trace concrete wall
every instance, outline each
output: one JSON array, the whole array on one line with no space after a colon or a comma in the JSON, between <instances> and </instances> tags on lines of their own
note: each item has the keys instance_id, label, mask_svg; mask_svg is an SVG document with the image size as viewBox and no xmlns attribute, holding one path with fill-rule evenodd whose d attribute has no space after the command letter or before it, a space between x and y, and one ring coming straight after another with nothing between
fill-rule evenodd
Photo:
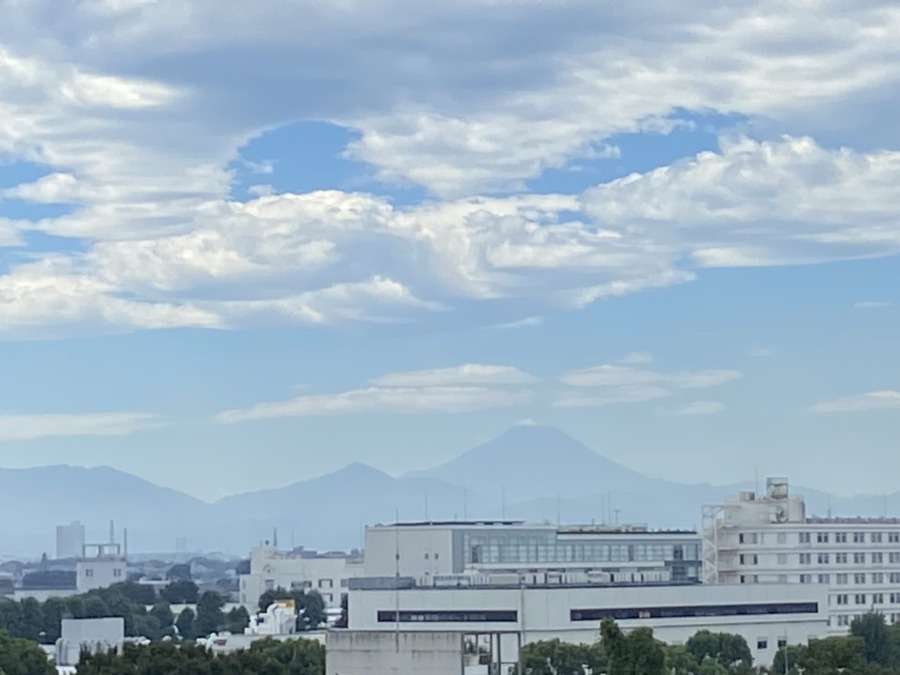
<instances>
[{"instance_id":1,"label":"concrete wall","mask_svg":"<svg viewBox=\"0 0 900 675\"><path fill-rule=\"evenodd\" d=\"M126 563L124 559L87 559L76 562L76 583L79 594L95 589L106 588L114 584L126 581Z\"/></svg>"},{"instance_id":2,"label":"concrete wall","mask_svg":"<svg viewBox=\"0 0 900 675\"><path fill-rule=\"evenodd\" d=\"M328 634L326 642L326 675L459 675L463 672L462 651L462 636L456 633L436 632L402 632L398 634L379 632L334 631Z\"/></svg>"},{"instance_id":3,"label":"concrete wall","mask_svg":"<svg viewBox=\"0 0 900 675\"><path fill-rule=\"evenodd\" d=\"M450 574L454 572L453 528L444 526L397 527L387 526L371 526L366 528L365 537L365 576L376 577L395 577L399 561L400 576L412 577L421 582L436 575ZM396 559L398 548L400 557Z\"/></svg>"}]
</instances>

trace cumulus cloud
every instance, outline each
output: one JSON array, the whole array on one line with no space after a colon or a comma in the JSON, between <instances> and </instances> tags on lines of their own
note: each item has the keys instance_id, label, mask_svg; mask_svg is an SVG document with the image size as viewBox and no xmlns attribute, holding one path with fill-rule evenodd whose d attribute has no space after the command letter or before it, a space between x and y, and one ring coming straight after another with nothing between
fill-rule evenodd
<instances>
[{"instance_id":1,"label":"cumulus cloud","mask_svg":"<svg viewBox=\"0 0 900 675\"><path fill-rule=\"evenodd\" d=\"M71 436L122 436L157 426L161 423L155 415L136 412L69 414L48 413L34 414L24 414L5 412L0 414L0 441L14 441L29 440L46 437Z\"/></svg>"},{"instance_id":2,"label":"cumulus cloud","mask_svg":"<svg viewBox=\"0 0 900 675\"><path fill-rule=\"evenodd\" d=\"M849 11L824 6L812 23L805 8L762 0L699 16L693 3L678 1L649 11L634 4L612 14L602 2L447 3L347 2L310 8L264 0L233 16L211 0L197 0L189 12L172 12L164 4L137 0L66 4L35 0L0 5L0 156L46 166L45 177L6 188L0 198L69 207L62 216L0 223L0 247L21 244L29 230L63 237L72 244L60 252L26 251L0 277L0 334L8 337L177 326L240 327L264 320L307 322L408 320L488 302L508 302L509 323L609 297L690 281L699 267L802 263L896 252L900 247L894 189L900 175L900 153L876 149L897 146L900 130L883 122L871 140L843 150L812 140L820 130L840 138L885 97L892 111L900 78L900 8L883 0ZM435 199L401 206L373 194L335 190L283 195L263 186L246 202L231 197L233 162L241 163L239 149L260 133L297 120L325 120L355 132L346 154L368 163L381 179L423 185ZM614 133L668 133L687 109L732 112L792 134L779 139L723 138L719 150L597 186L583 194L529 194L527 179L586 157L615 158ZM273 165L262 161L243 165L265 175Z\"/></svg>"},{"instance_id":3,"label":"cumulus cloud","mask_svg":"<svg viewBox=\"0 0 900 675\"><path fill-rule=\"evenodd\" d=\"M815 404L812 408L813 412L824 413L846 413L879 410L900 410L900 391L888 390L880 390L858 395L850 396L822 402Z\"/></svg>"}]
</instances>

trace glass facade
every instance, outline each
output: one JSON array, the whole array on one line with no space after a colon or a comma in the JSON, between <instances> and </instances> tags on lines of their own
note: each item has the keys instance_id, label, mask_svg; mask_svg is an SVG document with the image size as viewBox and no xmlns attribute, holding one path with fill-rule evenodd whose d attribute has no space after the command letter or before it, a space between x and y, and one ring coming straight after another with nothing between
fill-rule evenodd
<instances>
[{"instance_id":1,"label":"glass facade","mask_svg":"<svg viewBox=\"0 0 900 675\"><path fill-rule=\"evenodd\" d=\"M686 542L682 538L666 541L657 537L649 542L646 537L617 535L609 537L587 536L582 539L569 537L561 538L555 531L526 531L518 532L508 530L495 532L485 531L463 532L463 549L467 565L505 565L546 567L556 564L568 566L582 564L595 567L625 565L669 567L683 572L684 579L690 576L691 562L699 565L701 544L699 540ZM683 575L675 573L672 578Z\"/></svg>"}]
</instances>

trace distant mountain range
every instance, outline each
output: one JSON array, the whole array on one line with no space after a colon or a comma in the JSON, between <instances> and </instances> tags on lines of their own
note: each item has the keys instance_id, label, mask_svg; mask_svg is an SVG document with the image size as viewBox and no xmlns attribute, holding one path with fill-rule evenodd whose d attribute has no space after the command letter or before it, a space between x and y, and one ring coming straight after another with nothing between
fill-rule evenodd
<instances>
[{"instance_id":1,"label":"distant mountain range","mask_svg":"<svg viewBox=\"0 0 900 675\"><path fill-rule=\"evenodd\" d=\"M502 518L557 522L642 522L654 527L698 529L701 505L719 503L725 496L753 488L751 482L730 485L684 484L646 477L600 455L558 429L539 425L520 425L446 463L426 471L393 477L365 464L355 463L333 473L276 489L239 494L211 504L108 467L86 468L59 466L28 469L0 469L0 555L53 553L55 525L77 520L100 529L113 518L119 530L127 526L132 551L173 551L176 537L185 537L190 548L244 554L253 545L277 532L282 548L293 544L322 549L361 547L365 524L400 520ZM815 490L791 487L806 496L809 513L871 516L900 513L900 493L884 496L833 497Z\"/></svg>"}]
</instances>

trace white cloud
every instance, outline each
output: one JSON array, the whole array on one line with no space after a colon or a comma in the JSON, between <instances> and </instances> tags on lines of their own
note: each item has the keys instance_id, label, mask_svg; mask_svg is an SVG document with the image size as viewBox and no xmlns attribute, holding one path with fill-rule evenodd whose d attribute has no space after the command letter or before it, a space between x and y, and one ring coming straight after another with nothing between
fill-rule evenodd
<instances>
[{"instance_id":1,"label":"white cloud","mask_svg":"<svg viewBox=\"0 0 900 675\"><path fill-rule=\"evenodd\" d=\"M741 378L741 374L733 370L709 370L666 372L637 369L618 365L602 365L565 373L560 379L565 384L578 387L615 387L654 384L687 389L712 387Z\"/></svg>"},{"instance_id":2,"label":"white cloud","mask_svg":"<svg viewBox=\"0 0 900 675\"><path fill-rule=\"evenodd\" d=\"M727 408L724 403L713 401L695 401L681 406L676 407L670 410L664 411L665 414L677 416L706 416L720 413Z\"/></svg>"},{"instance_id":3,"label":"white cloud","mask_svg":"<svg viewBox=\"0 0 900 675\"><path fill-rule=\"evenodd\" d=\"M813 412L824 413L834 413L857 412L876 410L900 410L900 391L882 390L859 395L840 398L815 404L812 408Z\"/></svg>"},{"instance_id":4,"label":"white cloud","mask_svg":"<svg viewBox=\"0 0 900 675\"><path fill-rule=\"evenodd\" d=\"M565 408L601 407L612 405L643 402L671 396L672 392L662 387L646 384L633 384L631 385L610 386L601 393L592 395L564 395L553 402L554 407Z\"/></svg>"},{"instance_id":5,"label":"white cloud","mask_svg":"<svg viewBox=\"0 0 900 675\"><path fill-rule=\"evenodd\" d=\"M0 279L0 334L11 336L178 326L233 327L270 319L322 323L346 320L401 320L487 301L506 301L524 317L693 279L695 267L799 263L900 251L899 209L893 192L900 176L900 153L876 149L900 143L900 125L859 121L895 109L900 72L900 8L886 0L849 11L825 6L810 23L807 8L758 0L717 13L697 13L695 4L678 0L649 11L634 4L612 14L603 3L472 0L466 3L341 2L308 7L263 0L235 16L210 0L192 2L191 12L173 12L163 3L120 0L65 5L37 0L0 5L0 156L42 164L49 175L4 191L4 197L71 205L63 217L0 223L0 246L21 243L23 231L34 230L75 240L70 253L26 252ZM360 132L347 153L368 162L382 178L426 185L439 200L399 207L371 194L333 191L278 195L261 186L246 203L230 198L231 162L265 175L273 164L241 160L238 149L262 132L298 120L327 120ZM792 135L776 140L723 139L721 150L599 186L583 195L527 194L525 181L549 167L570 167L584 157L616 157L612 133L642 130L660 133L685 122L671 117L678 109L733 112ZM822 146L802 135L825 131L840 139L861 128L871 133L866 152ZM514 188L522 194L500 198L471 198L472 194ZM445 26L465 25L465 50Z\"/></svg>"},{"instance_id":6,"label":"white cloud","mask_svg":"<svg viewBox=\"0 0 900 675\"><path fill-rule=\"evenodd\" d=\"M289 400L259 404L244 410L230 410L219 414L217 418L220 422L233 423L272 418L371 413L413 414L432 413L460 413L492 408L522 405L531 400L532 394L526 390L513 391L502 389L472 386L434 386L430 387L372 387L333 394L303 395Z\"/></svg>"},{"instance_id":7,"label":"white cloud","mask_svg":"<svg viewBox=\"0 0 900 675\"><path fill-rule=\"evenodd\" d=\"M543 323L545 317L539 316L531 316L523 319L507 323L494 325L493 328L504 329L511 329L537 326Z\"/></svg>"},{"instance_id":8,"label":"white cloud","mask_svg":"<svg viewBox=\"0 0 900 675\"><path fill-rule=\"evenodd\" d=\"M371 385L379 387L419 387L485 385L505 385L528 384L536 381L535 377L512 366L506 366L479 364L466 364L456 367L391 373L372 380Z\"/></svg>"},{"instance_id":9,"label":"white cloud","mask_svg":"<svg viewBox=\"0 0 900 675\"><path fill-rule=\"evenodd\" d=\"M29 440L46 437L73 436L121 436L157 426L161 423L155 415L135 412L72 414L23 414L4 412L0 414L0 441L14 441Z\"/></svg>"},{"instance_id":10,"label":"white cloud","mask_svg":"<svg viewBox=\"0 0 900 675\"><path fill-rule=\"evenodd\" d=\"M854 308L869 309L885 308L893 306L890 301L880 301L882 300L875 301L869 300L871 301L860 301L855 303Z\"/></svg>"}]
</instances>

